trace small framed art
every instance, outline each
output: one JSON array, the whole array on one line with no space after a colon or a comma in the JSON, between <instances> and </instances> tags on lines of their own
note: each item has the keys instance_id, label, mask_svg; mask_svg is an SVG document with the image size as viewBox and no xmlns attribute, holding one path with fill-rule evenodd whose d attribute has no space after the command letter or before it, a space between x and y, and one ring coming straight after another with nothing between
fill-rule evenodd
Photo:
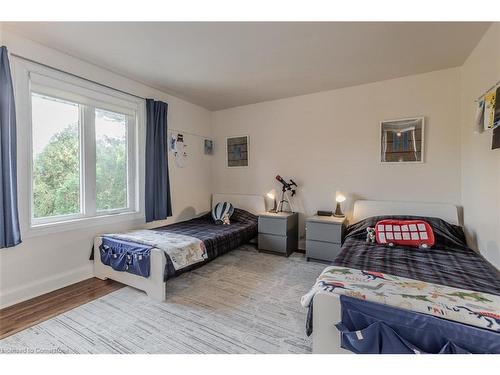
<instances>
[{"instance_id":1,"label":"small framed art","mask_svg":"<svg viewBox=\"0 0 500 375\"><path fill-rule=\"evenodd\" d=\"M233 168L236 167L249 167L249 136L235 136L226 138L226 154L227 167Z\"/></svg>"},{"instance_id":2,"label":"small framed art","mask_svg":"<svg viewBox=\"0 0 500 375\"><path fill-rule=\"evenodd\" d=\"M382 121L380 125L380 159L382 163L422 163L424 159L424 117L417 117L413 118L399 119L396 120Z\"/></svg>"},{"instance_id":3,"label":"small framed art","mask_svg":"<svg viewBox=\"0 0 500 375\"><path fill-rule=\"evenodd\" d=\"M207 155L213 155L214 149L214 143L212 139L204 139L204 154Z\"/></svg>"}]
</instances>

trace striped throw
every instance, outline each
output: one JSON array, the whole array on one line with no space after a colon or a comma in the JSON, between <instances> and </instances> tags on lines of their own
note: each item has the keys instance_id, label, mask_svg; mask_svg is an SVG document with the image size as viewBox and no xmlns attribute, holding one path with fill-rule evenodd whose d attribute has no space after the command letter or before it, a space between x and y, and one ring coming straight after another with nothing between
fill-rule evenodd
<instances>
[{"instance_id":1,"label":"striped throw","mask_svg":"<svg viewBox=\"0 0 500 375\"><path fill-rule=\"evenodd\" d=\"M212 217L215 223L218 224L222 224L224 216L228 213L229 217L233 214L234 210L234 208L232 204L228 202L219 202L213 207L212 212Z\"/></svg>"}]
</instances>

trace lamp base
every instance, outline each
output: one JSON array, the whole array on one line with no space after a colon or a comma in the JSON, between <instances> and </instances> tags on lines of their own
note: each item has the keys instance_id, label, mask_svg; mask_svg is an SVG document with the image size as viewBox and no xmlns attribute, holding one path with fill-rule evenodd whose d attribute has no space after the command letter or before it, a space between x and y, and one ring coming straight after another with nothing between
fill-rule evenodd
<instances>
[{"instance_id":1,"label":"lamp base","mask_svg":"<svg viewBox=\"0 0 500 375\"><path fill-rule=\"evenodd\" d=\"M270 213L277 213L277 203L275 198L273 198L273 208L268 211Z\"/></svg>"},{"instance_id":2,"label":"lamp base","mask_svg":"<svg viewBox=\"0 0 500 375\"><path fill-rule=\"evenodd\" d=\"M335 212L333 216L338 217L345 217L345 216L342 211L340 205L340 204L338 201L337 203Z\"/></svg>"}]
</instances>

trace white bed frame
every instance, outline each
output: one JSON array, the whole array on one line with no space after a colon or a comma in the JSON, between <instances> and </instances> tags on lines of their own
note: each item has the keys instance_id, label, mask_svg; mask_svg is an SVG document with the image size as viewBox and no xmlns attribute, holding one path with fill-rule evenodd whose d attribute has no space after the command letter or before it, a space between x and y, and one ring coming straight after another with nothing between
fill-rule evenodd
<instances>
[{"instance_id":1,"label":"white bed frame","mask_svg":"<svg viewBox=\"0 0 500 375\"><path fill-rule=\"evenodd\" d=\"M141 277L127 272L116 271L109 266L103 264L100 259L99 248L102 242L102 236L97 236L94 241L94 276L104 280L108 278L138 289L146 292L149 297L159 301L164 301L166 298L166 283L164 280L164 273L166 262L166 258L163 252L156 248L151 249L150 265L151 263L150 274L148 278ZM216 193L212 195L212 207L219 202L226 201L232 203L234 207L241 208L257 215L266 211L264 196L254 195Z\"/></svg>"},{"instance_id":2,"label":"white bed frame","mask_svg":"<svg viewBox=\"0 0 500 375\"><path fill-rule=\"evenodd\" d=\"M321 292L315 295L313 302L313 332L312 336L313 342L313 353L334 354L347 354L351 352L341 348L340 334L334 325L341 320L340 296L333 293ZM450 204L430 203L397 202L391 201L375 201L361 200L355 202L353 214L352 223L355 223L363 219L374 216L391 215L409 215L435 217L440 218L455 225L459 225L458 211L456 206Z\"/></svg>"}]
</instances>

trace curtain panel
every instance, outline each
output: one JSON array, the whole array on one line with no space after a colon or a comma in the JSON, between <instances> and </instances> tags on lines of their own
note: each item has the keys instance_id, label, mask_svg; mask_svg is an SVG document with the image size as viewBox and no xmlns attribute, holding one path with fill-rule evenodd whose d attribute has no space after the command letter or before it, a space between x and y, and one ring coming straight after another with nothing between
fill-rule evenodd
<instances>
[{"instance_id":1,"label":"curtain panel","mask_svg":"<svg viewBox=\"0 0 500 375\"><path fill-rule=\"evenodd\" d=\"M19 225L17 200L16 131L16 120L13 87L8 56L7 47L3 46L0 49L0 144L1 144L0 157L0 248L12 247L20 243L21 239Z\"/></svg>"},{"instance_id":2,"label":"curtain panel","mask_svg":"<svg viewBox=\"0 0 500 375\"><path fill-rule=\"evenodd\" d=\"M152 99L146 99L147 124L146 135L146 159L145 182L145 208L146 222L165 219L172 216L171 199L169 179L168 160L168 131L167 120L168 104L160 101L156 101Z\"/></svg>"}]
</instances>

